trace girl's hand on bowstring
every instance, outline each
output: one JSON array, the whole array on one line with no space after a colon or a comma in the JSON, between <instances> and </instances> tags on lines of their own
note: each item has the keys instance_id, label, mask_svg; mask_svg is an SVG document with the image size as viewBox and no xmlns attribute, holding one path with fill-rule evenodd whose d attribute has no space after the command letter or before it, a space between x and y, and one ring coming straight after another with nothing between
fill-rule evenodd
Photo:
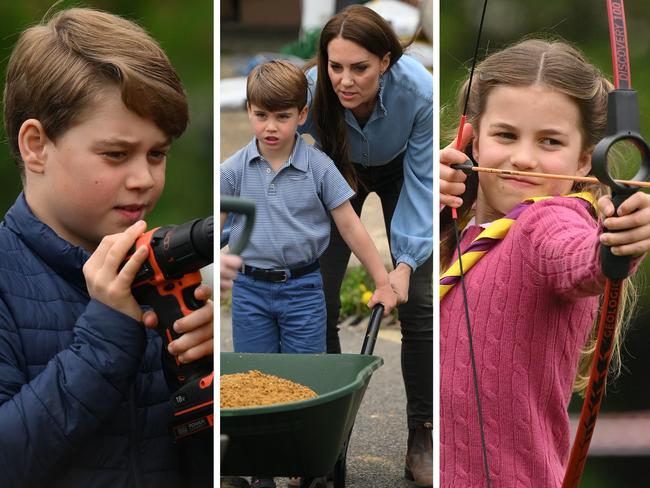
<instances>
[{"instance_id":1,"label":"girl's hand on bowstring","mask_svg":"<svg viewBox=\"0 0 650 488\"><path fill-rule=\"evenodd\" d=\"M459 208L463 203L461 196L465 191L465 181L467 177L463 171L454 169L449 166L452 164L461 164L469 159L466 154L456 149L457 143L456 139L440 152L440 204L449 206L455 208ZM473 135L473 130L471 124L466 123L464 127L460 147L466 147L472 139Z\"/></svg>"},{"instance_id":2,"label":"girl's hand on bowstring","mask_svg":"<svg viewBox=\"0 0 650 488\"><path fill-rule=\"evenodd\" d=\"M610 246L613 254L621 256L625 255L640 256L650 250L650 195L638 191L626 199L619 207L614 217L614 206L609 195L599 199L598 207L603 217L603 224L606 230L600 235L600 242L605 245Z\"/></svg>"}]
</instances>

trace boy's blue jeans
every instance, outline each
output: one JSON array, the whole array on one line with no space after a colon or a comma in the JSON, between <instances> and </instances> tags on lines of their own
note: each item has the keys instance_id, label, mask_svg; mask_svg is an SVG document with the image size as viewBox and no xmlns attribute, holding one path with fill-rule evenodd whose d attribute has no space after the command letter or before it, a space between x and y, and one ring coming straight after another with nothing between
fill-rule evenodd
<instances>
[{"instance_id":1,"label":"boy's blue jeans","mask_svg":"<svg viewBox=\"0 0 650 488\"><path fill-rule=\"evenodd\" d=\"M232 323L234 351L256 353L322 353L326 351L326 324L327 316L321 274L318 269L306 275L280 283L269 282L239 273L234 282L232 293Z\"/></svg>"}]
</instances>

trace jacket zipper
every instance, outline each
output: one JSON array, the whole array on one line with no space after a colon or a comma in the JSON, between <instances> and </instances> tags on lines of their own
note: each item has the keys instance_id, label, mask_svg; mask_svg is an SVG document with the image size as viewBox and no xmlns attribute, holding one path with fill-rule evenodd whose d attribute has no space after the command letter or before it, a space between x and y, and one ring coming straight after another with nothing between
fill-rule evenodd
<instances>
[{"instance_id":1,"label":"jacket zipper","mask_svg":"<svg viewBox=\"0 0 650 488\"><path fill-rule=\"evenodd\" d=\"M130 427L129 440L131 455L130 463L136 488L144 488L142 478L140 458L137 434L136 405L135 396L135 379L134 382L131 386L129 393L129 397Z\"/></svg>"}]
</instances>

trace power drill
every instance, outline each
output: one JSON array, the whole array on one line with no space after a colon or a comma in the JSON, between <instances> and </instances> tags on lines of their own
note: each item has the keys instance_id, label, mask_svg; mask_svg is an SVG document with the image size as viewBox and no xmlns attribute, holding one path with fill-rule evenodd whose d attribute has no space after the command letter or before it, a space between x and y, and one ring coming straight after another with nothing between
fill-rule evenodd
<instances>
[{"instance_id":1,"label":"power drill","mask_svg":"<svg viewBox=\"0 0 650 488\"><path fill-rule=\"evenodd\" d=\"M158 331L162 339L164 349L162 353L163 370L168 384L173 393L170 399L174 416L170 426L175 441L185 439L213 427L213 363L211 358L202 358L187 364L180 363L167 350L168 343L181 336L172 329L175 321L201 307L204 303L195 299L194 292L201 282L199 269L213 262L213 216L202 219L196 219L180 225L163 226L149 231L137 239L133 251L145 244L149 251L148 259L139 270L132 284L132 292L138 303L152 308L158 317Z\"/></svg>"}]
</instances>

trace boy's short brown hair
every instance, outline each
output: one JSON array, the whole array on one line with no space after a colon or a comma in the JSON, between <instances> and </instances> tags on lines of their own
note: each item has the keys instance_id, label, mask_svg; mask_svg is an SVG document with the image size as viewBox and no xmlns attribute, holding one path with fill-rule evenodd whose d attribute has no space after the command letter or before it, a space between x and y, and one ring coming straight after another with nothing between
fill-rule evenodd
<instances>
[{"instance_id":1,"label":"boy's short brown hair","mask_svg":"<svg viewBox=\"0 0 650 488\"><path fill-rule=\"evenodd\" d=\"M254 104L259 107L271 111L275 111L295 107L300 111L306 106L308 85L305 75L301 69L289 62L280 60L274 60L256 66L249 74L247 80L247 101L249 105Z\"/></svg>"},{"instance_id":2,"label":"boy's short brown hair","mask_svg":"<svg viewBox=\"0 0 650 488\"><path fill-rule=\"evenodd\" d=\"M188 109L186 96L179 78L162 49L141 27L132 22L112 14L91 9L74 8L57 12L51 19L24 31L14 48L8 65L4 93L4 117L5 131L18 167L24 181L24 167L18 147L18 132L25 119L34 118L41 122L48 137L54 141L71 127L81 122L93 103L100 99L107 85L120 87L124 106L140 116L151 120L172 140L184 132L188 122Z\"/></svg>"}]
</instances>

